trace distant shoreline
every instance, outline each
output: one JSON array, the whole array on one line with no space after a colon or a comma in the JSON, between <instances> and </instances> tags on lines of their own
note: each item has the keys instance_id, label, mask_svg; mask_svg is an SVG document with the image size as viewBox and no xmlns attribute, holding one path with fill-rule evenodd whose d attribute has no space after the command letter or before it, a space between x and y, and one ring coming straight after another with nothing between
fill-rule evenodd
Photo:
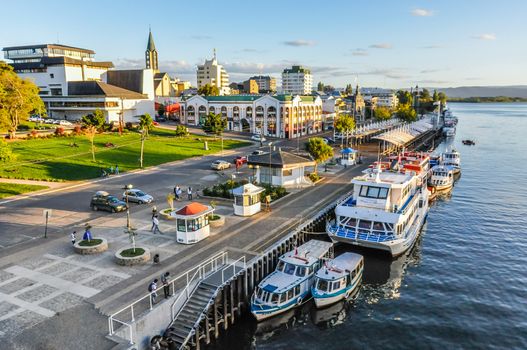
<instances>
[{"instance_id":1,"label":"distant shoreline","mask_svg":"<svg viewBox=\"0 0 527 350\"><path fill-rule=\"evenodd\" d=\"M478 97L456 98L447 98L447 102L474 103L508 103L527 102L527 98L517 97L495 96L497 97Z\"/></svg>"}]
</instances>

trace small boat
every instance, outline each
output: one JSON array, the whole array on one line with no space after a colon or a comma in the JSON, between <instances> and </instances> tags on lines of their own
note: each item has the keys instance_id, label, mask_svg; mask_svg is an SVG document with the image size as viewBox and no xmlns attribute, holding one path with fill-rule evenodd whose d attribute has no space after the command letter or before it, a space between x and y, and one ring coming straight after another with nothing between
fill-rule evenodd
<instances>
[{"instance_id":1,"label":"small boat","mask_svg":"<svg viewBox=\"0 0 527 350\"><path fill-rule=\"evenodd\" d=\"M315 276L315 282L311 290L316 307L324 307L330 305L339 301L347 299L357 291L362 278L364 264L362 255L347 252L334 259L327 261L322 268L318 270Z\"/></svg>"},{"instance_id":2,"label":"small boat","mask_svg":"<svg viewBox=\"0 0 527 350\"><path fill-rule=\"evenodd\" d=\"M275 316L300 305L309 299L312 285L314 281L315 272L323 265L323 259L331 258L333 243L316 240L311 240L280 257L276 269L261 281L255 290L251 298L251 312L255 317L259 321Z\"/></svg>"},{"instance_id":3,"label":"small boat","mask_svg":"<svg viewBox=\"0 0 527 350\"><path fill-rule=\"evenodd\" d=\"M429 181L429 185L437 191L444 191L449 190L453 187L454 181L454 171L452 166L440 165L436 165L431 170L431 176Z\"/></svg>"},{"instance_id":4,"label":"small boat","mask_svg":"<svg viewBox=\"0 0 527 350\"><path fill-rule=\"evenodd\" d=\"M476 144L475 141L468 139L464 140L462 140L463 145L467 145L471 146Z\"/></svg>"},{"instance_id":5,"label":"small boat","mask_svg":"<svg viewBox=\"0 0 527 350\"><path fill-rule=\"evenodd\" d=\"M451 137L455 136L456 130L457 129L453 126L449 127L445 127L443 128L443 132L446 137Z\"/></svg>"},{"instance_id":6,"label":"small boat","mask_svg":"<svg viewBox=\"0 0 527 350\"><path fill-rule=\"evenodd\" d=\"M441 154L441 165L451 166L453 169L454 174L459 174L461 170L460 163L460 153L454 149L450 150L452 151L448 151Z\"/></svg>"}]
</instances>

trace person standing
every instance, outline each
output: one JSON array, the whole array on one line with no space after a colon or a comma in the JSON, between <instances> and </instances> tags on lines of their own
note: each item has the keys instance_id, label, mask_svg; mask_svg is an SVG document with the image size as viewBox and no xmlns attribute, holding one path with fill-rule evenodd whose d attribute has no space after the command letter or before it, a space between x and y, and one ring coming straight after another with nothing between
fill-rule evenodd
<instances>
[{"instance_id":1,"label":"person standing","mask_svg":"<svg viewBox=\"0 0 527 350\"><path fill-rule=\"evenodd\" d=\"M115 170L115 174L118 175L119 175L119 168L117 164L116 163Z\"/></svg>"},{"instance_id":2,"label":"person standing","mask_svg":"<svg viewBox=\"0 0 527 350\"><path fill-rule=\"evenodd\" d=\"M157 207L155 206L153 206L152 211L152 221L157 214Z\"/></svg>"},{"instance_id":3,"label":"person standing","mask_svg":"<svg viewBox=\"0 0 527 350\"><path fill-rule=\"evenodd\" d=\"M91 226L87 224L85 228L85 231L83 236L83 240L87 240L90 241L92 239L92 235L90 230L91 228Z\"/></svg>"},{"instance_id":4,"label":"person standing","mask_svg":"<svg viewBox=\"0 0 527 350\"><path fill-rule=\"evenodd\" d=\"M192 199L192 188L189 186L187 190L188 198L189 201L193 200Z\"/></svg>"},{"instance_id":5,"label":"person standing","mask_svg":"<svg viewBox=\"0 0 527 350\"><path fill-rule=\"evenodd\" d=\"M72 244L75 245L76 239L76 231L73 231L70 235Z\"/></svg>"},{"instance_id":6,"label":"person standing","mask_svg":"<svg viewBox=\"0 0 527 350\"><path fill-rule=\"evenodd\" d=\"M148 290L150 293L152 304L154 304L156 303L157 293L157 284L158 280L157 279L153 279L155 280L149 284L148 289Z\"/></svg>"},{"instance_id":7,"label":"person standing","mask_svg":"<svg viewBox=\"0 0 527 350\"><path fill-rule=\"evenodd\" d=\"M178 185L176 189L176 198L179 202L181 200L182 192L182 191L179 185Z\"/></svg>"},{"instance_id":8,"label":"person standing","mask_svg":"<svg viewBox=\"0 0 527 350\"><path fill-rule=\"evenodd\" d=\"M163 285L164 296L165 298L166 299L171 296L170 291L170 287L168 283L168 279L170 274L170 272L165 272L165 273L161 275L161 282Z\"/></svg>"},{"instance_id":9,"label":"person standing","mask_svg":"<svg viewBox=\"0 0 527 350\"><path fill-rule=\"evenodd\" d=\"M158 217L159 216L155 215L152 220L152 230L155 235L158 231L161 235L162 233L159 228L159 222Z\"/></svg>"}]
</instances>

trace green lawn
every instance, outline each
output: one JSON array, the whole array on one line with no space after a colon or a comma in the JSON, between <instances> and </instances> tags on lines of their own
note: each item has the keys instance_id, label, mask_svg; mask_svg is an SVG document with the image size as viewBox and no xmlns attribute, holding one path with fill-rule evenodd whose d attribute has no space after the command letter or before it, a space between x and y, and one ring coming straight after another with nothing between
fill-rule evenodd
<instances>
[{"instance_id":1,"label":"green lawn","mask_svg":"<svg viewBox=\"0 0 527 350\"><path fill-rule=\"evenodd\" d=\"M48 188L47 186L33 185L20 184L6 183L0 183L0 199L16 195L25 193L44 189Z\"/></svg>"},{"instance_id":2,"label":"green lawn","mask_svg":"<svg viewBox=\"0 0 527 350\"><path fill-rule=\"evenodd\" d=\"M133 132L129 132L120 136L116 133L108 133L95 135L96 155L96 163L92 161L90 143L86 136L50 138L46 139L20 140L9 143L17 157L15 162L0 164L0 177L11 178L54 181L81 180L99 177L101 168L107 169L111 166L118 165L121 172L139 168L140 146L140 134ZM145 142L144 151L144 165L145 167L221 151L221 140L212 138L193 135L185 137L176 137L172 130L157 129L152 131ZM224 149L230 149L247 145L249 143L232 140L224 140L223 145ZM203 145L205 138L208 142L209 150L205 151ZM105 143L111 143L116 147L105 147ZM73 142L79 147L72 147Z\"/></svg>"}]
</instances>

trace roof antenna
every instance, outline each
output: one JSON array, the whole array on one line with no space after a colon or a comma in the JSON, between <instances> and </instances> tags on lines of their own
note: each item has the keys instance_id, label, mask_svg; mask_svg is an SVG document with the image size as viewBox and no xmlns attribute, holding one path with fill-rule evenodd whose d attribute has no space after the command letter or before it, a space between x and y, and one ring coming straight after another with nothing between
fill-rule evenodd
<instances>
[{"instance_id":1,"label":"roof antenna","mask_svg":"<svg viewBox=\"0 0 527 350\"><path fill-rule=\"evenodd\" d=\"M57 37L57 44L60 44L59 36L59 32L56 33Z\"/></svg>"}]
</instances>

